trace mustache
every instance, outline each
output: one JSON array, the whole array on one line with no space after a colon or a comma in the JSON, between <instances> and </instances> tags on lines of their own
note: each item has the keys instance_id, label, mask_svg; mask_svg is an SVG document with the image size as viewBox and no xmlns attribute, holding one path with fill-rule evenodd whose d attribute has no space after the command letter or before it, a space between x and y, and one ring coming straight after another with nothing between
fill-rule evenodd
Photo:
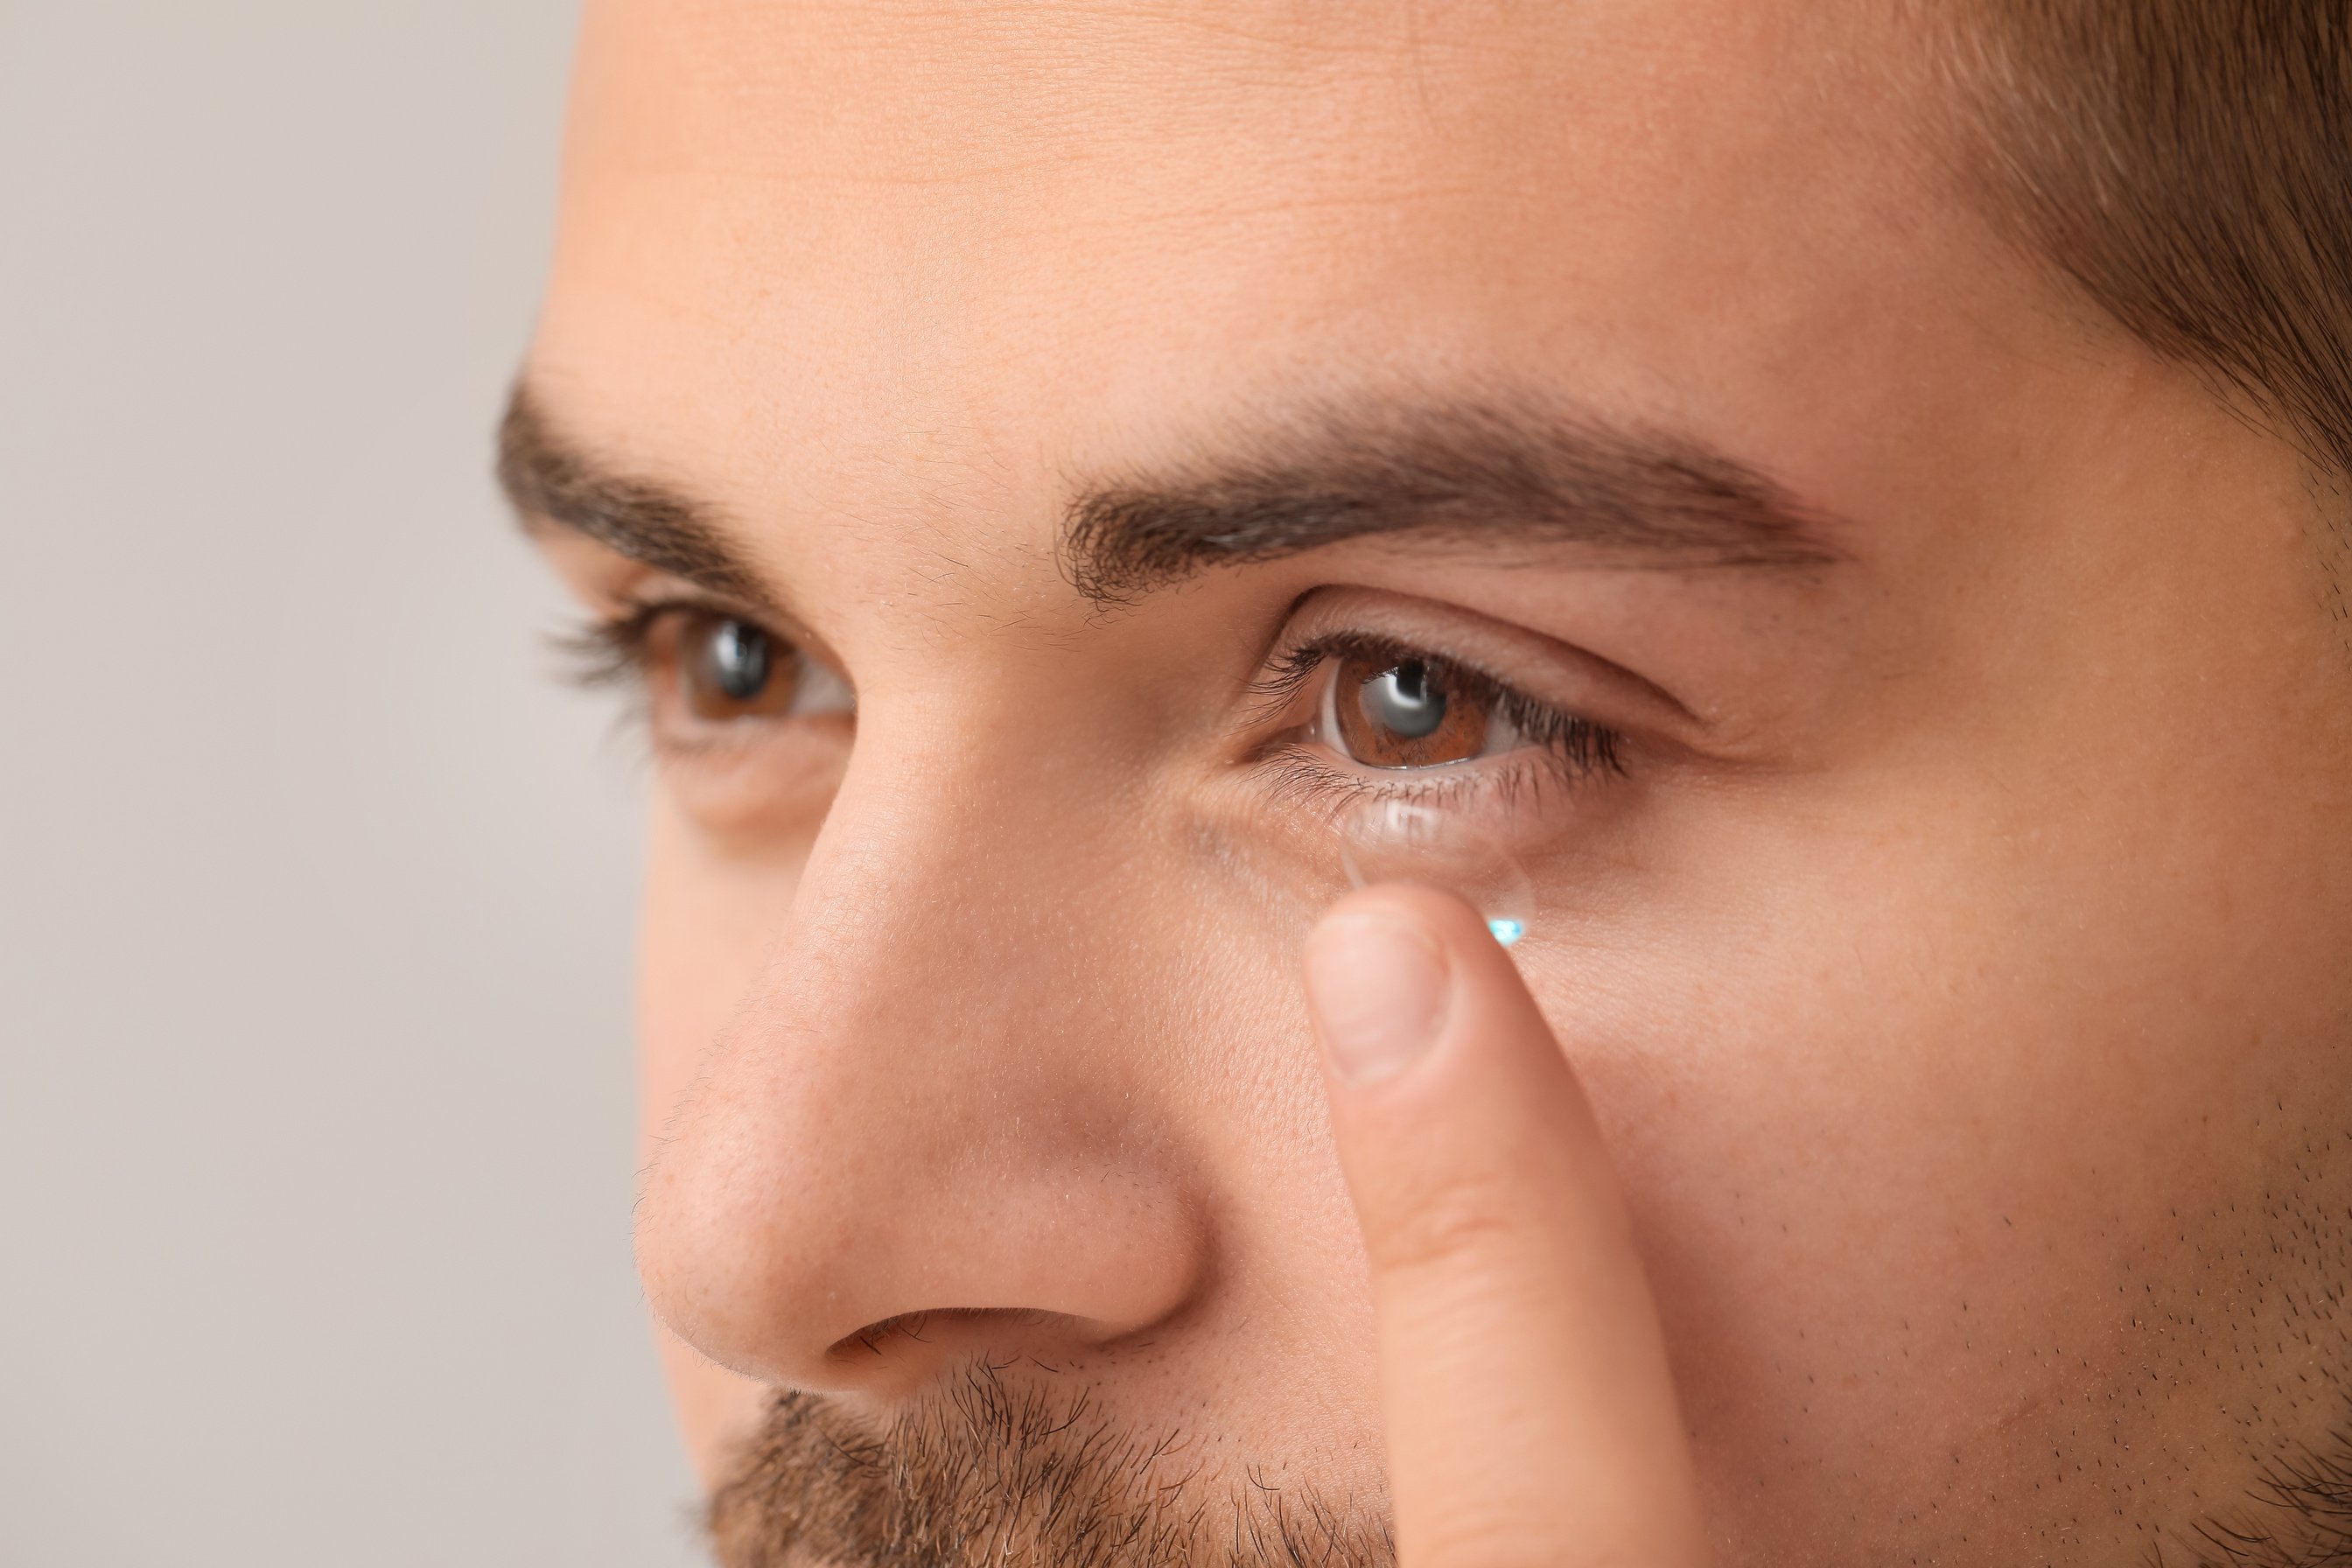
<instances>
[{"instance_id":1,"label":"mustache","mask_svg":"<svg viewBox=\"0 0 2352 1568\"><path fill-rule=\"evenodd\" d=\"M1394 1568L1394 1552L1384 1510L1336 1507L1308 1488L1275 1487L1257 1469L1209 1459L1204 1444L1173 1428L1148 1434L1111 1420L1083 1390L1067 1397L1034 1384L1007 1384L994 1364L973 1363L878 1427L856 1421L816 1394L781 1393L708 1505L705 1526L720 1568Z\"/></svg>"}]
</instances>

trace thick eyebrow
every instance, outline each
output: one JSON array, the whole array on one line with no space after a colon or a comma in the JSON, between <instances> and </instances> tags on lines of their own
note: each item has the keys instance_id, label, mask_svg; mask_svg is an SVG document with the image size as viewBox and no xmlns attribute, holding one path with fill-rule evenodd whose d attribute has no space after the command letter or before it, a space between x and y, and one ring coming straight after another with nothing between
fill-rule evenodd
<instances>
[{"instance_id":1,"label":"thick eyebrow","mask_svg":"<svg viewBox=\"0 0 2352 1568\"><path fill-rule=\"evenodd\" d=\"M773 601L751 566L713 521L708 507L664 485L605 468L563 437L547 420L527 382L519 382L509 401L499 432L496 472L499 482L529 530L551 524L572 530L632 559L751 606L771 609Z\"/></svg>"},{"instance_id":2,"label":"thick eyebrow","mask_svg":"<svg viewBox=\"0 0 2352 1568\"><path fill-rule=\"evenodd\" d=\"M1380 401L1332 407L1288 419L1222 453L1168 471L1080 485L1066 510L1056 549L1065 576L1096 605L1120 606L1215 566L1256 563L1365 536L1404 533L1486 546L1531 544L1576 547L1585 565L1619 568L1814 570L1845 559L1835 541L1853 525L1800 501L1769 475L1690 437L1615 426L1596 417L1507 404ZM496 475L528 527L565 527L635 560L755 607L772 607L772 596L704 504L666 484L604 468L551 426L527 382L519 382L501 421Z\"/></svg>"},{"instance_id":3,"label":"thick eyebrow","mask_svg":"<svg viewBox=\"0 0 2352 1568\"><path fill-rule=\"evenodd\" d=\"M1853 525L1803 504L1771 477L1691 437L1616 426L1591 416L1549 411L1526 402L1381 402L1322 408L1246 442L1239 454L1165 474L1086 485L1067 508L1058 545L1064 573L1082 595L1102 606L1121 605L1215 565L1260 563L1362 536L1411 532L1458 543L1576 546L1586 564L1623 568L1813 570L1846 558L1835 541Z\"/></svg>"}]
</instances>

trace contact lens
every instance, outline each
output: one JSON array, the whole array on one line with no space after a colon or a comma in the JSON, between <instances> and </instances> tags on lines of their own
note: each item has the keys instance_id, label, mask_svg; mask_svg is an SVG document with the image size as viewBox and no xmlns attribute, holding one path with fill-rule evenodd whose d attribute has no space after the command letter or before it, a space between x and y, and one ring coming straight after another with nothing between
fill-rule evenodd
<instances>
[{"instance_id":1,"label":"contact lens","mask_svg":"<svg viewBox=\"0 0 2352 1568\"><path fill-rule=\"evenodd\" d=\"M1398 801L1380 801L1357 808L1339 822L1339 858L1348 880L1354 888L1397 880L1435 886L1465 899L1483 917L1498 943L1508 948L1522 939L1531 927L1534 911L1533 886L1516 860L1494 840L1454 814Z\"/></svg>"}]
</instances>

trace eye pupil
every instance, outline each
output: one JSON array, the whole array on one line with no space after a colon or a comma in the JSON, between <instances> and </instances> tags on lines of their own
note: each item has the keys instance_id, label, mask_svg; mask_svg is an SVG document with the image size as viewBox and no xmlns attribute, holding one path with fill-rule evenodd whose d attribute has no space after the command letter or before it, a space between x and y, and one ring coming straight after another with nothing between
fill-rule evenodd
<instances>
[{"instance_id":1,"label":"eye pupil","mask_svg":"<svg viewBox=\"0 0 2352 1568\"><path fill-rule=\"evenodd\" d=\"M1425 663L1413 659L1380 673L1361 685L1357 698L1368 720L1404 739L1418 740L1434 733L1446 718L1448 702L1445 692L1430 682Z\"/></svg>"},{"instance_id":2,"label":"eye pupil","mask_svg":"<svg viewBox=\"0 0 2352 1568\"><path fill-rule=\"evenodd\" d=\"M773 658L770 638L761 628L740 620L723 620L714 628L706 650L711 681L729 700L745 703L757 698L768 685L772 671Z\"/></svg>"}]
</instances>

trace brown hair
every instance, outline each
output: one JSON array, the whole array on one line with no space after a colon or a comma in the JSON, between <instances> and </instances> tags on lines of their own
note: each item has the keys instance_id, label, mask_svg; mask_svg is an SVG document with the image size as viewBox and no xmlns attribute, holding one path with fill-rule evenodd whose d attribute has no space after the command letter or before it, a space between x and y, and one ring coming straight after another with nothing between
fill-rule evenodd
<instances>
[{"instance_id":1,"label":"brown hair","mask_svg":"<svg viewBox=\"0 0 2352 1568\"><path fill-rule=\"evenodd\" d=\"M2344 494L2352 472L2352 0L1953 0L1966 19L1960 84L1979 127L1969 172L2000 226L2158 353L2201 370L2232 403L2301 447Z\"/></svg>"}]
</instances>

